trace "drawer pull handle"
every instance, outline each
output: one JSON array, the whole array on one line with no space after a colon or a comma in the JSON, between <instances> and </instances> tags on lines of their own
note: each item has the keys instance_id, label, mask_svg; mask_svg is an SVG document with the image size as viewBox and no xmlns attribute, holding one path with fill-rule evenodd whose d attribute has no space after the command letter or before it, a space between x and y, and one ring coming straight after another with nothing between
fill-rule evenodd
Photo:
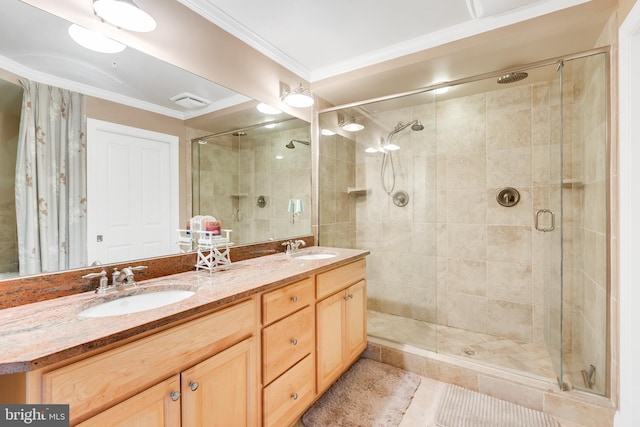
<instances>
[{"instance_id":1,"label":"drawer pull handle","mask_svg":"<svg viewBox=\"0 0 640 427\"><path fill-rule=\"evenodd\" d=\"M296 338L292 338L294 339L291 339L291 344L295 346L296 344L297 346L298 340Z\"/></svg>"},{"instance_id":2,"label":"drawer pull handle","mask_svg":"<svg viewBox=\"0 0 640 427\"><path fill-rule=\"evenodd\" d=\"M297 393L293 393L292 392L291 397L293 400L297 400L298 399L298 395Z\"/></svg>"},{"instance_id":3,"label":"drawer pull handle","mask_svg":"<svg viewBox=\"0 0 640 427\"><path fill-rule=\"evenodd\" d=\"M192 391L196 391L198 389L199 385L199 383L194 381L190 381L192 382L189 382L189 386Z\"/></svg>"},{"instance_id":4,"label":"drawer pull handle","mask_svg":"<svg viewBox=\"0 0 640 427\"><path fill-rule=\"evenodd\" d=\"M181 393L178 391L173 391L170 393L170 397L172 401L176 401L180 399Z\"/></svg>"},{"instance_id":5,"label":"drawer pull handle","mask_svg":"<svg viewBox=\"0 0 640 427\"><path fill-rule=\"evenodd\" d=\"M297 296L293 296L292 295L291 300L293 303L297 302L298 299Z\"/></svg>"}]
</instances>

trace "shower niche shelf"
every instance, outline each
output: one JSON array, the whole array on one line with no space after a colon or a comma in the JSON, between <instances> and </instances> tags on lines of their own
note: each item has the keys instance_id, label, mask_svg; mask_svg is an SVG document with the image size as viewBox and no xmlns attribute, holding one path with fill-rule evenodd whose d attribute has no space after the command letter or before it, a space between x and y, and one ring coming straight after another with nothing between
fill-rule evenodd
<instances>
[{"instance_id":1,"label":"shower niche shelf","mask_svg":"<svg viewBox=\"0 0 640 427\"><path fill-rule=\"evenodd\" d=\"M369 190L365 188L355 187L348 187L347 189L347 193L350 194L361 195L365 195L367 194Z\"/></svg>"},{"instance_id":2,"label":"shower niche shelf","mask_svg":"<svg viewBox=\"0 0 640 427\"><path fill-rule=\"evenodd\" d=\"M579 179L564 179L563 178L562 183L563 188L570 188L577 189L582 188L584 187L584 183Z\"/></svg>"}]
</instances>

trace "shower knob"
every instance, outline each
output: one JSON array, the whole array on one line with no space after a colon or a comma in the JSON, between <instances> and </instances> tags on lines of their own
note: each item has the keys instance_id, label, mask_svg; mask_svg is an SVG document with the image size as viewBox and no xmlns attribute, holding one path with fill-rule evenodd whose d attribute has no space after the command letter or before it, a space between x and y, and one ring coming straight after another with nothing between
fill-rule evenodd
<instances>
[{"instance_id":1,"label":"shower knob","mask_svg":"<svg viewBox=\"0 0 640 427\"><path fill-rule=\"evenodd\" d=\"M507 207L511 207L516 205L520 201L520 196L519 192L515 188L507 187L498 192L496 199L498 203L502 206Z\"/></svg>"}]
</instances>

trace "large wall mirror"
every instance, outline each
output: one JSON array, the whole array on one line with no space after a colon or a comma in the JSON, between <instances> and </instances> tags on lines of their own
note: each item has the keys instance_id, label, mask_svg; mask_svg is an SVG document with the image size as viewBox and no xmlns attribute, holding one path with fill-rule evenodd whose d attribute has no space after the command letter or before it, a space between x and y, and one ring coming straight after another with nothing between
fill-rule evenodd
<instances>
[{"instance_id":1,"label":"large wall mirror","mask_svg":"<svg viewBox=\"0 0 640 427\"><path fill-rule=\"evenodd\" d=\"M179 144L178 158L179 194L177 200L178 224L172 223L161 231L169 236L170 246L155 250L151 256L161 256L181 252L177 244L177 228L182 228L192 215L213 215L221 221L223 228L232 229L231 240L238 244L248 244L311 234L310 208L311 174L310 128L307 122L283 113L272 115L260 113L254 100L181 69L129 48L114 54L92 52L74 43L67 33L70 23L17 0L5 0L0 18L4 36L0 40L0 280L23 276L19 271L18 231L16 226L15 189L16 156L22 112L23 88L19 81L34 81L84 94L86 98L86 118L177 137ZM97 261L103 264L125 261L121 259L87 259L78 264L56 268L48 267L45 272L84 267ZM105 239L109 237L86 234L88 240ZM121 201L120 210L130 209L126 203ZM303 207L302 212L291 212L291 205L297 210ZM134 261L147 255L126 260ZM91 204L90 193L87 202Z\"/></svg>"}]
</instances>

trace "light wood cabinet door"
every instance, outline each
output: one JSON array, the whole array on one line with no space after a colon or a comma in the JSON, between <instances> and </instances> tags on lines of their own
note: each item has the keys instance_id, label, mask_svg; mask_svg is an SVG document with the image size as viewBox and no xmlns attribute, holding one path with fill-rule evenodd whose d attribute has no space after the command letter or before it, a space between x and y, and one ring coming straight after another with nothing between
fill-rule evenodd
<instances>
[{"instance_id":1,"label":"light wood cabinet door","mask_svg":"<svg viewBox=\"0 0 640 427\"><path fill-rule=\"evenodd\" d=\"M182 404L182 427L246 427L258 425L257 403L259 399L257 377L257 360L255 338L251 337L219 353L183 372L181 376Z\"/></svg>"},{"instance_id":2,"label":"light wood cabinet door","mask_svg":"<svg viewBox=\"0 0 640 427\"><path fill-rule=\"evenodd\" d=\"M347 292L343 291L335 294L316 304L317 367L317 383L318 393L324 390L342 373L343 365L343 352L345 326L344 323L344 299Z\"/></svg>"},{"instance_id":3,"label":"light wood cabinet door","mask_svg":"<svg viewBox=\"0 0 640 427\"><path fill-rule=\"evenodd\" d=\"M180 375L175 375L170 378L144 391L77 425L77 427L103 427L107 426L118 427L181 427Z\"/></svg>"},{"instance_id":4,"label":"light wood cabinet door","mask_svg":"<svg viewBox=\"0 0 640 427\"><path fill-rule=\"evenodd\" d=\"M366 320L366 308L365 281L363 280L347 289L345 298L345 340L346 362L348 365L352 362L365 350L367 343Z\"/></svg>"},{"instance_id":5,"label":"light wood cabinet door","mask_svg":"<svg viewBox=\"0 0 640 427\"><path fill-rule=\"evenodd\" d=\"M317 364L317 389L319 393L328 388L365 349L367 344L366 329L366 282L362 280L348 288L325 299L316 304Z\"/></svg>"}]
</instances>

